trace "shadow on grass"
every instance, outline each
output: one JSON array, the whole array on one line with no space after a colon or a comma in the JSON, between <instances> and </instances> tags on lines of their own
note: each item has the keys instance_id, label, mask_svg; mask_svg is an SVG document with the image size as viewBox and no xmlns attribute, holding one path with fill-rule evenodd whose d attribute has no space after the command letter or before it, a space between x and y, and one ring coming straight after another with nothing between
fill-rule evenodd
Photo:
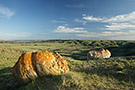
<instances>
[{"instance_id":1,"label":"shadow on grass","mask_svg":"<svg viewBox=\"0 0 135 90\"><path fill-rule=\"evenodd\" d=\"M49 75L47 76L37 77L36 79L26 84L24 84L20 85L17 89L26 90L60 90L58 89L62 82L61 76L62 77L61 75L55 75L57 76L53 75Z\"/></svg>"},{"instance_id":2,"label":"shadow on grass","mask_svg":"<svg viewBox=\"0 0 135 90\"><path fill-rule=\"evenodd\" d=\"M5 67L7 68L0 69L0 90L15 90L19 89L23 90L27 89L27 90L31 88L33 88L35 90L42 90L42 88L46 88L47 86L47 90L57 90L57 86L55 86L59 84L57 83L61 83L61 75L53 76L54 75L39 77L37 78L33 81L26 84L22 84L15 80L12 75L11 73L11 69L13 68L10 67ZM40 87L40 89L38 85L42 86ZM26 85L26 89L25 87Z\"/></svg>"},{"instance_id":3,"label":"shadow on grass","mask_svg":"<svg viewBox=\"0 0 135 90\"><path fill-rule=\"evenodd\" d=\"M87 56L88 50L84 51L79 52L81 53L74 53L69 56L76 60L80 60L84 61L87 60Z\"/></svg>"},{"instance_id":4,"label":"shadow on grass","mask_svg":"<svg viewBox=\"0 0 135 90\"><path fill-rule=\"evenodd\" d=\"M74 71L81 72L85 72L87 74L96 74L101 76L105 76L109 77L114 78L120 81L130 82L134 82L135 84L135 69L134 71L135 67L130 66L124 67L121 66L122 62L121 64L117 65L119 64L105 66L103 65L98 66L97 64L97 66L91 65L90 66L85 68L81 68Z\"/></svg>"},{"instance_id":5,"label":"shadow on grass","mask_svg":"<svg viewBox=\"0 0 135 90\"><path fill-rule=\"evenodd\" d=\"M108 48L111 52L113 57L124 56L135 56L135 43L126 43L128 44L120 45L117 47L107 47L107 50Z\"/></svg>"},{"instance_id":6,"label":"shadow on grass","mask_svg":"<svg viewBox=\"0 0 135 90\"><path fill-rule=\"evenodd\" d=\"M6 67L2 69L0 69L0 90L14 90L13 84L16 84L16 82L11 73L11 69L13 68L10 67Z\"/></svg>"}]
</instances>

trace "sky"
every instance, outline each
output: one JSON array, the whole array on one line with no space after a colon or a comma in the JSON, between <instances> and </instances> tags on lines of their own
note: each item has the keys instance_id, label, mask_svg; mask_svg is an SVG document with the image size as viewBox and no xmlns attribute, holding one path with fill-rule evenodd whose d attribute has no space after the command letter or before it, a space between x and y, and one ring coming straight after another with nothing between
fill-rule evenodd
<instances>
[{"instance_id":1,"label":"sky","mask_svg":"<svg viewBox=\"0 0 135 90\"><path fill-rule=\"evenodd\" d=\"M135 40L135 0L0 0L0 40L40 40L61 39L78 39L97 40Z\"/></svg>"}]
</instances>

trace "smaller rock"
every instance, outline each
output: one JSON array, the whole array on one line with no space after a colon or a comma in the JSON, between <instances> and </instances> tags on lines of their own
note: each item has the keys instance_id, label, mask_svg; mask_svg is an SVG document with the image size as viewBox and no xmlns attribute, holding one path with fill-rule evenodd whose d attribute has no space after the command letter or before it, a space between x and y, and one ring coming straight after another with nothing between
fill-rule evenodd
<instances>
[{"instance_id":1,"label":"smaller rock","mask_svg":"<svg viewBox=\"0 0 135 90\"><path fill-rule=\"evenodd\" d=\"M108 49L104 49L102 48L103 49L89 51L87 54L87 60L88 60L96 58L110 58L111 54L111 53Z\"/></svg>"}]
</instances>

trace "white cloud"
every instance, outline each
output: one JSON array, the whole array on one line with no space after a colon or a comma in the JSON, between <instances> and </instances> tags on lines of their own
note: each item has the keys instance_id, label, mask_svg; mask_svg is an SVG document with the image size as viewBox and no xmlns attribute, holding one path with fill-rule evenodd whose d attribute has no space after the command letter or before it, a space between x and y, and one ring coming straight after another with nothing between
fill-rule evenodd
<instances>
[{"instance_id":1,"label":"white cloud","mask_svg":"<svg viewBox=\"0 0 135 90\"><path fill-rule=\"evenodd\" d=\"M72 8L85 8L85 5L81 4L77 4L69 5L71 4L66 4L65 7Z\"/></svg>"},{"instance_id":2,"label":"white cloud","mask_svg":"<svg viewBox=\"0 0 135 90\"><path fill-rule=\"evenodd\" d=\"M90 21L103 22L113 23L124 22L128 22L135 21L135 11L133 12L132 12L128 14L118 15L114 17L109 18L103 17L102 18L96 17L91 16L93 15L89 16L89 14L87 17L85 13L82 18L82 19ZM84 17L84 15L85 15L85 16Z\"/></svg>"},{"instance_id":3,"label":"white cloud","mask_svg":"<svg viewBox=\"0 0 135 90\"><path fill-rule=\"evenodd\" d=\"M15 12L10 10L10 9L6 7L0 6L0 15L1 17L5 17L5 15L8 19L9 18L15 15Z\"/></svg>"},{"instance_id":4,"label":"white cloud","mask_svg":"<svg viewBox=\"0 0 135 90\"><path fill-rule=\"evenodd\" d=\"M135 29L135 24L129 23L113 23L110 25L105 25L106 30L117 30L130 29Z\"/></svg>"},{"instance_id":5,"label":"white cloud","mask_svg":"<svg viewBox=\"0 0 135 90\"><path fill-rule=\"evenodd\" d=\"M128 14L118 15L114 17L112 17L108 19L103 20L103 22L114 22L112 23L119 22L128 22L135 21L135 11L133 12Z\"/></svg>"},{"instance_id":6,"label":"white cloud","mask_svg":"<svg viewBox=\"0 0 135 90\"><path fill-rule=\"evenodd\" d=\"M100 33L96 33L92 32L87 34L77 34L78 37L93 38L104 39L108 39L119 40L117 39L122 40L135 40L135 30L130 30L127 32L107 32L107 31Z\"/></svg>"},{"instance_id":7,"label":"white cloud","mask_svg":"<svg viewBox=\"0 0 135 90\"><path fill-rule=\"evenodd\" d=\"M84 16L83 19L86 20L91 21L95 21L100 22L101 21L102 23L103 19L101 18L96 18L92 16Z\"/></svg>"},{"instance_id":8,"label":"white cloud","mask_svg":"<svg viewBox=\"0 0 135 90\"><path fill-rule=\"evenodd\" d=\"M127 30L131 29L135 29L135 11L132 12L128 14L116 15L118 16L110 17L111 18L104 17L100 18L102 17L93 17L92 15L90 16L88 15L87 17L86 14L81 15L83 16L82 19L87 21L85 22L87 23L88 21L91 22L89 21L94 22L106 23L104 24L108 23L108 25L104 25L105 28L103 29L108 30L118 30L129 29Z\"/></svg>"},{"instance_id":9,"label":"white cloud","mask_svg":"<svg viewBox=\"0 0 135 90\"><path fill-rule=\"evenodd\" d=\"M57 29L52 32L65 33L89 33L83 29L85 28L80 27L72 28L71 28L64 26L59 26L56 28Z\"/></svg>"}]
</instances>

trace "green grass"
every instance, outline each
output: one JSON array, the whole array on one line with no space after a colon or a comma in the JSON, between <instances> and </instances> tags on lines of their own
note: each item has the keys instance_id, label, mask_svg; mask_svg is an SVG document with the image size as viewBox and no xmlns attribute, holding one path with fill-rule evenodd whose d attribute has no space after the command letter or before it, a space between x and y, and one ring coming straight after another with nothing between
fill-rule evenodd
<instances>
[{"instance_id":1,"label":"green grass","mask_svg":"<svg viewBox=\"0 0 135 90\"><path fill-rule=\"evenodd\" d=\"M135 90L135 61L133 56L135 56L135 41L119 41L99 40L54 40L50 41L46 41L28 42L6 42L0 43L0 90L6 89L5 86L7 85L11 86L9 90L13 89L22 90ZM56 75L52 76L47 76L39 77L33 81L27 84L21 84L14 79L11 73L11 69L13 66L17 61L20 55L25 52L33 51L37 51L38 50L47 50L51 52L57 52L59 53L67 59L70 70L67 74ZM101 58L89 61L88 63L86 60L87 56L86 55L89 50L97 49L99 48L105 48L109 49L112 53L113 58L114 57L124 57L124 59L120 58L116 58L104 59ZM126 56L130 56L130 60L127 60Z\"/></svg>"}]
</instances>

